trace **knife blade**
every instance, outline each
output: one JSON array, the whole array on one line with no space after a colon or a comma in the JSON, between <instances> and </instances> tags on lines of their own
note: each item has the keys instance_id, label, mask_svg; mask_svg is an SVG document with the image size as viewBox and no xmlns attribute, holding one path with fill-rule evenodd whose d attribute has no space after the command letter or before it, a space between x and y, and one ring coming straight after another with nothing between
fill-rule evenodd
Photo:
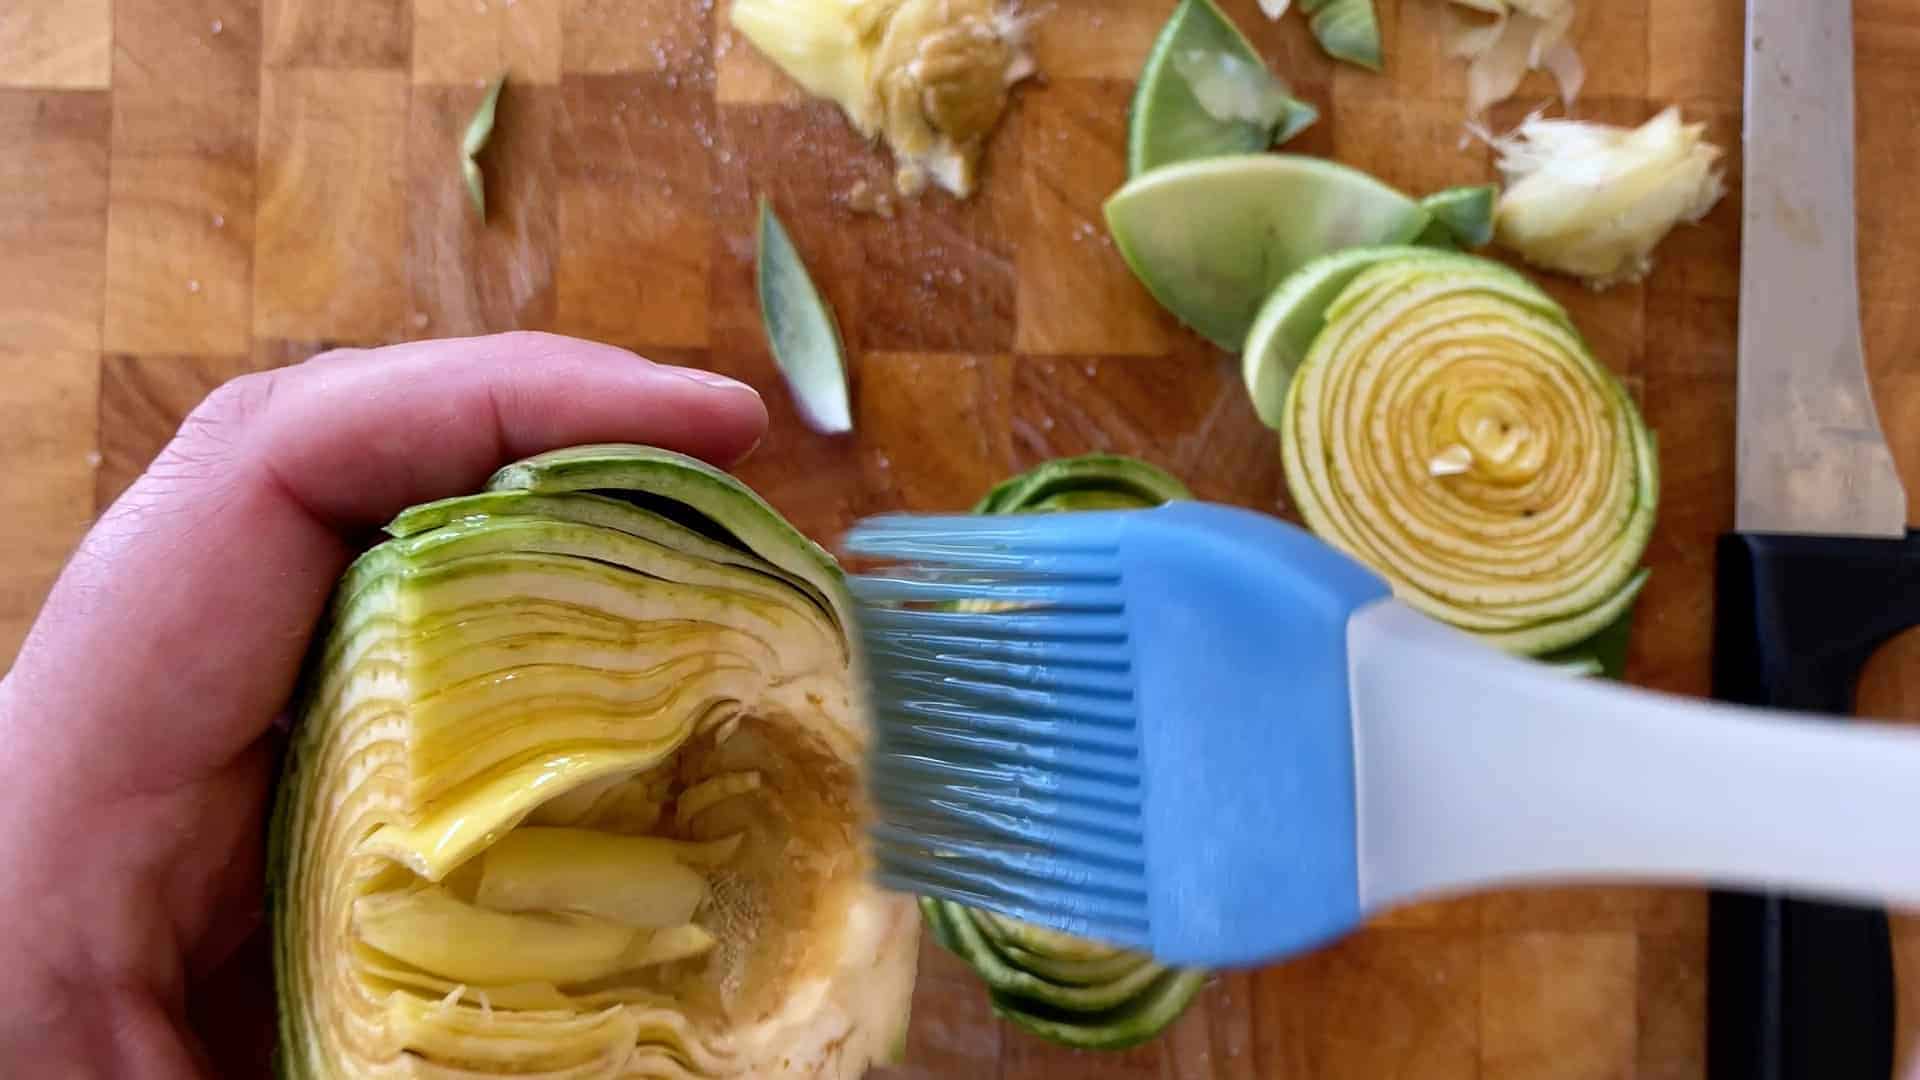
<instances>
[{"instance_id":1,"label":"knife blade","mask_svg":"<svg viewBox=\"0 0 1920 1080\"><path fill-rule=\"evenodd\" d=\"M1749 0L1746 58L1743 230L1739 319L1736 524L1741 532L1900 537L1906 533L1907 500L1874 408L1862 344L1856 265L1852 0Z\"/></svg>"},{"instance_id":2,"label":"knife blade","mask_svg":"<svg viewBox=\"0 0 1920 1080\"><path fill-rule=\"evenodd\" d=\"M1906 496L1878 421L1862 348L1855 244L1852 0L1748 0L1743 229L1739 338L1736 531L1721 537L1716 554L1712 692L1725 701L1850 716L1859 674L1881 643L1920 621L1920 534L1905 530ZM1884 912L1800 897L1715 891L1709 898L1708 1073L1712 1080L1885 1080L1894 1070L1896 991L1889 920Z\"/></svg>"}]
</instances>

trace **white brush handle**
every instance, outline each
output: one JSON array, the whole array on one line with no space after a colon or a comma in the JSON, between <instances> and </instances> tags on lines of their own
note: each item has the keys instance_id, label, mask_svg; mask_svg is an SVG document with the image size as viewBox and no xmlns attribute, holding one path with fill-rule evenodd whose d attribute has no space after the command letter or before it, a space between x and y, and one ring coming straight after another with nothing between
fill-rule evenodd
<instances>
[{"instance_id":1,"label":"white brush handle","mask_svg":"<svg viewBox=\"0 0 1920 1080\"><path fill-rule=\"evenodd\" d=\"M1501 654L1392 600L1363 608L1350 619L1348 635L1356 764L1360 890L1363 907L1372 911L1414 898L1523 881L1625 881L1706 883L1920 907L1920 730L1715 704L1583 678Z\"/></svg>"}]
</instances>

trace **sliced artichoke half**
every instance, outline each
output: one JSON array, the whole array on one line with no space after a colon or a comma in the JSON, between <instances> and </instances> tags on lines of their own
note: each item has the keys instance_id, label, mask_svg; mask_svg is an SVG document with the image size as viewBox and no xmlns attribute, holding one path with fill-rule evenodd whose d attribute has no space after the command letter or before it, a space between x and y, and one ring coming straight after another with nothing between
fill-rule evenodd
<instances>
[{"instance_id":1,"label":"sliced artichoke half","mask_svg":"<svg viewBox=\"0 0 1920 1080\"><path fill-rule=\"evenodd\" d=\"M986 983L995 1014L1044 1038L1079 1049L1118 1049L1150 1040L1181 1014L1209 976L1205 970L1166 968L1144 955L941 900L922 898L921 906L935 939L974 969ZM996 485L973 509L976 514L1034 513L1143 508L1190 496L1183 483L1152 465L1124 456L1097 454L1048 462Z\"/></svg>"},{"instance_id":2,"label":"sliced artichoke half","mask_svg":"<svg viewBox=\"0 0 1920 1080\"><path fill-rule=\"evenodd\" d=\"M554 452L502 469L483 493L412 508L344 576L308 673L298 731L276 810L270 864L284 1074L291 1076L856 1077L903 1044L919 932L909 901L872 889L860 843L865 719L857 703L840 574L832 560L738 482L692 459L654 449L607 446Z\"/></svg>"}]
</instances>

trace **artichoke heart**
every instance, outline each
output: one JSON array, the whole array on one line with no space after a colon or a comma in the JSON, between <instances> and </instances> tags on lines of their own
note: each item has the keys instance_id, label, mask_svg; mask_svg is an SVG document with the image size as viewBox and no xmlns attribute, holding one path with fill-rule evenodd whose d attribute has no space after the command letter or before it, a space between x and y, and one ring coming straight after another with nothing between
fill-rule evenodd
<instances>
[{"instance_id":1,"label":"artichoke heart","mask_svg":"<svg viewBox=\"0 0 1920 1080\"><path fill-rule=\"evenodd\" d=\"M897 190L908 197L920 193L930 181L961 198L973 192L984 145L1006 108L1011 87L1035 71L1027 40L1028 20L1000 0L734 0L730 21L748 40L812 94L837 102L862 136L883 138L895 155Z\"/></svg>"},{"instance_id":2,"label":"artichoke heart","mask_svg":"<svg viewBox=\"0 0 1920 1080\"><path fill-rule=\"evenodd\" d=\"M284 1076L856 1077L903 1046L919 933L911 902L869 885L860 766L868 739L838 566L739 482L695 460L646 447L608 446L556 451L502 469L483 492L406 510L343 577L303 684L299 725L274 814L269 865Z\"/></svg>"},{"instance_id":3,"label":"artichoke heart","mask_svg":"<svg viewBox=\"0 0 1920 1080\"><path fill-rule=\"evenodd\" d=\"M921 908L936 939L975 970L986 984L995 1014L1043 1038L1078 1049L1118 1049L1150 1040L1181 1014L1209 976L1206 971L1165 967L1144 955L943 900L922 897ZM1191 496L1179 480L1144 462L1119 455L1093 454L1048 462L996 485L973 509L974 514L1049 513L1149 507Z\"/></svg>"},{"instance_id":4,"label":"artichoke heart","mask_svg":"<svg viewBox=\"0 0 1920 1080\"><path fill-rule=\"evenodd\" d=\"M1626 615L1647 576L1639 565L1653 527L1659 493L1653 438L1623 386L1593 358L1563 309L1525 278L1488 259L1414 248L1381 248L1343 253L1308 267L1276 293L1253 336L1263 344L1248 353L1248 383L1260 401L1277 400L1285 476L1301 515L1315 533L1381 572L1410 605L1516 653L1539 656L1583 642Z\"/></svg>"}]
</instances>

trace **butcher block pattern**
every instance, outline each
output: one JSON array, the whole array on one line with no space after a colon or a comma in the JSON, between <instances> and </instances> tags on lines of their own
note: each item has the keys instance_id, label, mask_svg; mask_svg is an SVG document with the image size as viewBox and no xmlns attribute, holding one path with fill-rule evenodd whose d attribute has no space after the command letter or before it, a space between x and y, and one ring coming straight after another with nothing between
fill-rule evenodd
<instances>
[{"instance_id":1,"label":"butcher block pattern","mask_svg":"<svg viewBox=\"0 0 1920 1080\"><path fill-rule=\"evenodd\" d=\"M890 171L829 106L810 101L726 28L724 0L8 0L0 10L0 525L0 658L10 658L75 540L155 454L187 411L220 381L334 348L519 328L587 336L746 379L767 397L773 432L740 473L808 533L827 542L858 516L887 509L961 510L1003 476L1053 456L1103 449L1141 456L1183 477L1202 497L1290 515L1274 436L1255 421L1233 360L1186 332L1148 301L1105 236L1098 207L1123 177L1125 112L1135 73L1172 0L1049 0L1037 30L1041 78L1025 86L987 152L985 186L971 202L929 196L888 220L850 210L845 193ZM1705 901L1695 890L1581 888L1498 893L1398 910L1336 946L1260 971L1222 974L1161 1040L1106 1056L1059 1050L996 1021L969 970L928 944L904 1076L1026 1078L1689 1078L1703 1075ZM1591 73L1578 116L1634 123L1675 102L1730 150L1731 193L1703 224L1674 235L1648 281L1598 294L1560 279L1545 282L1640 400L1662 443L1665 495L1629 670L1634 682L1689 694L1706 690L1713 537L1731 524L1742 16L1741 0L1582 0L1575 36ZM1223 5L1322 119L1288 148L1337 157L1415 193L1491 177L1490 152L1462 140L1465 74L1445 53L1454 18L1440 0L1377 0L1388 51L1384 77L1329 62L1294 17L1270 24L1249 0ZM1874 389L1910 486L1920 483L1920 206L1910 193L1920 145L1920 22L1910 0L1858 0L1861 265ZM771 198L840 319L850 352L856 433L823 439L799 424L760 333L752 279L754 200ZM508 82L484 168L491 219L476 221L460 177L458 139L487 82L504 71ZM1920 712L1920 650L1901 643L1870 673L1863 706L1890 715ZM1551 93L1538 79L1491 118L1508 126ZM1920 980L1920 931L1901 929L1902 975Z\"/></svg>"}]
</instances>

